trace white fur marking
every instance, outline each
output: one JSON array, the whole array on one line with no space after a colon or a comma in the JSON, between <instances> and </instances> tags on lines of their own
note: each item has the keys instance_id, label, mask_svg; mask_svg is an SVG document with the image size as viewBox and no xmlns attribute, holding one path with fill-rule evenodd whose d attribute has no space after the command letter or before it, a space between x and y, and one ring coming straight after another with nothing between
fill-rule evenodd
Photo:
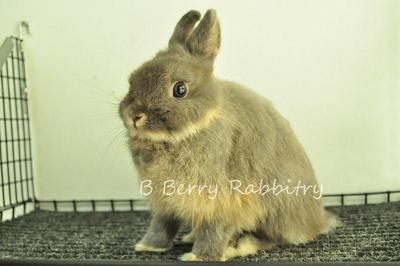
<instances>
[{"instance_id":1,"label":"white fur marking","mask_svg":"<svg viewBox=\"0 0 400 266\"><path fill-rule=\"evenodd\" d=\"M195 234L193 231L187 234L182 237L182 242L187 243L193 243L195 239Z\"/></svg>"},{"instance_id":2,"label":"white fur marking","mask_svg":"<svg viewBox=\"0 0 400 266\"><path fill-rule=\"evenodd\" d=\"M143 137L149 139L153 141L159 141L178 142L196 134L203 129L208 127L210 123L221 115L221 108L217 107L208 111L203 118L199 119L198 121L192 122L185 126L181 131L177 132L173 132L169 133L170 132L156 131L144 131L138 136Z\"/></svg>"},{"instance_id":3,"label":"white fur marking","mask_svg":"<svg viewBox=\"0 0 400 266\"><path fill-rule=\"evenodd\" d=\"M285 237L286 241L294 245L298 245L306 243L310 241L311 240L307 238L307 236L302 233L298 232L290 232L285 235Z\"/></svg>"},{"instance_id":4,"label":"white fur marking","mask_svg":"<svg viewBox=\"0 0 400 266\"><path fill-rule=\"evenodd\" d=\"M167 251L172 247L164 248L159 248L146 245L141 243L137 243L134 248L136 252L137 251L141 251L158 252L163 252Z\"/></svg>"},{"instance_id":5,"label":"white fur marking","mask_svg":"<svg viewBox=\"0 0 400 266\"><path fill-rule=\"evenodd\" d=\"M336 227L340 227L342 225L340 220L334 215L329 213L327 224L327 225L321 232L321 234L327 234L331 231L335 229Z\"/></svg>"},{"instance_id":6,"label":"white fur marking","mask_svg":"<svg viewBox=\"0 0 400 266\"><path fill-rule=\"evenodd\" d=\"M201 259L200 259L194 254L190 252L191 253L186 253L180 256L179 259L182 261L201 261Z\"/></svg>"},{"instance_id":7,"label":"white fur marking","mask_svg":"<svg viewBox=\"0 0 400 266\"><path fill-rule=\"evenodd\" d=\"M256 254L261 247L261 245L259 241L253 237L248 236L240 239L239 240L236 248L231 246L227 248L224 252L224 256L227 260L228 259L236 257L246 256Z\"/></svg>"}]
</instances>

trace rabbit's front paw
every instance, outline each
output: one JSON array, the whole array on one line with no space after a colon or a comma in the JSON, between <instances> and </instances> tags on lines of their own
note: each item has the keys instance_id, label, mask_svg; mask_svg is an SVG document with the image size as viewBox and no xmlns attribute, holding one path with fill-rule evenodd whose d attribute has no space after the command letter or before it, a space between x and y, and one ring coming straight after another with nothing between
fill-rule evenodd
<instances>
[{"instance_id":1,"label":"rabbit's front paw","mask_svg":"<svg viewBox=\"0 0 400 266\"><path fill-rule=\"evenodd\" d=\"M146 244L144 244L140 242L134 246L134 250L140 252L146 252L144 251L151 252L165 252L171 249L172 245L168 247L156 247Z\"/></svg>"},{"instance_id":2,"label":"rabbit's front paw","mask_svg":"<svg viewBox=\"0 0 400 266\"><path fill-rule=\"evenodd\" d=\"M190 253L186 253L180 256L179 259L182 261L202 261L201 259L197 257L194 253L188 252Z\"/></svg>"}]
</instances>

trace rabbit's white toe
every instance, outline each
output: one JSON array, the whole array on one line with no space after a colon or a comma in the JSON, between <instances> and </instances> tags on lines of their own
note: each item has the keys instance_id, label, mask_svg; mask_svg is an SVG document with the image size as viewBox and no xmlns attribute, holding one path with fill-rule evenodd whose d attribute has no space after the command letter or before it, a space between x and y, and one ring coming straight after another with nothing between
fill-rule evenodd
<instances>
[{"instance_id":1,"label":"rabbit's white toe","mask_svg":"<svg viewBox=\"0 0 400 266\"><path fill-rule=\"evenodd\" d=\"M182 261L201 261L201 259L197 257L194 253L188 252L190 253L186 253L180 256L179 259Z\"/></svg>"},{"instance_id":2,"label":"rabbit's white toe","mask_svg":"<svg viewBox=\"0 0 400 266\"><path fill-rule=\"evenodd\" d=\"M141 251L158 252L163 252L168 251L171 247L164 248L154 247L140 243L137 243L134 248L135 251Z\"/></svg>"}]
</instances>

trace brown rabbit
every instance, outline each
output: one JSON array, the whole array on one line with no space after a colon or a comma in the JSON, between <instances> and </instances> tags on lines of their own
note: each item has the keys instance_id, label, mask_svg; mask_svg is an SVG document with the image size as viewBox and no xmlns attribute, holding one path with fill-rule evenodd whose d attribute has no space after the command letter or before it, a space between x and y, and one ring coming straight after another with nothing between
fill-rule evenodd
<instances>
[{"instance_id":1,"label":"brown rabbit","mask_svg":"<svg viewBox=\"0 0 400 266\"><path fill-rule=\"evenodd\" d=\"M321 201L310 188L305 193L252 193L244 191L245 187L255 188L261 181L271 188L276 184L293 188L296 183L309 188L318 186L311 164L289 124L277 111L269 101L256 93L236 83L220 80L213 76L213 62L218 53L221 38L219 22L215 10L208 10L202 20L194 27L201 16L198 11L190 11L182 17L176 26L167 48L133 72L129 80L129 92L120 104L120 113L129 134L129 146L141 179L151 187L149 198L152 215L150 226L145 236L135 247L136 251L162 252L171 248L173 239L182 224L189 224L193 231L182 240L193 242L192 252L181 256L181 260L225 260L233 257L254 254L259 250L279 245L307 243L322 233L326 233L336 226L336 218L325 210ZM211 187L218 188L218 193L212 194Z\"/></svg>"}]
</instances>

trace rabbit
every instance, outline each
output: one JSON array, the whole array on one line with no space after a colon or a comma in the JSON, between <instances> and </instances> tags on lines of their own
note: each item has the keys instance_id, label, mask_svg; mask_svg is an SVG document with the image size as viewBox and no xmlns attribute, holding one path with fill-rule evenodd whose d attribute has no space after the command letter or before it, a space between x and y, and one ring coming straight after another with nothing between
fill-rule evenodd
<instances>
[{"instance_id":1,"label":"rabbit","mask_svg":"<svg viewBox=\"0 0 400 266\"><path fill-rule=\"evenodd\" d=\"M127 130L129 149L141 180L151 181L151 192L148 196L152 217L147 233L135 246L135 251L164 252L173 247L173 240L182 225L191 226L191 233L183 237L182 241L193 242L192 251L178 257L184 261L224 261L235 257L256 254L259 250L268 249L278 245L302 244L315 239L318 235L328 233L339 224L339 220L325 209L320 198L315 197L311 190L297 195L282 193L277 195L256 193L245 193L236 187L232 193L232 180L237 180L244 186L259 184L260 180L272 187L273 182L289 186L299 183L309 186L318 186L311 163L289 124L268 100L248 88L233 82L218 79L213 74L213 64L220 48L221 38L220 24L215 10L209 9L201 20L200 12L192 10L185 14L178 22L166 49L160 51L131 74L129 78L129 90L119 105L119 114ZM196 187L213 186L218 187L218 194L213 199L207 189L198 192L194 189L189 193L166 193L165 182L172 180L182 188L188 186Z\"/></svg>"}]
</instances>

